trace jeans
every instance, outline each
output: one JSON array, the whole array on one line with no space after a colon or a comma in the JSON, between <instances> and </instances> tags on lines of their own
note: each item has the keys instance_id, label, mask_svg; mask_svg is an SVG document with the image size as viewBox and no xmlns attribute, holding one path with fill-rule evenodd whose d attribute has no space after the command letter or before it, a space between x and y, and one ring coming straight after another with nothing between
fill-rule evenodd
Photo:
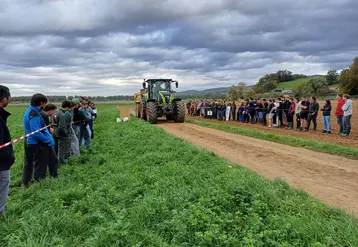
<instances>
[{"instance_id":1,"label":"jeans","mask_svg":"<svg viewBox=\"0 0 358 247\"><path fill-rule=\"evenodd\" d=\"M344 116L343 119L343 123L344 129L343 133L348 136L350 135L351 127L351 116L353 115L347 115L349 116Z\"/></svg>"},{"instance_id":2,"label":"jeans","mask_svg":"<svg viewBox=\"0 0 358 247\"><path fill-rule=\"evenodd\" d=\"M330 120L330 116L323 116L322 120L323 119L324 126L324 130L327 131L331 131L332 129Z\"/></svg>"},{"instance_id":3,"label":"jeans","mask_svg":"<svg viewBox=\"0 0 358 247\"><path fill-rule=\"evenodd\" d=\"M218 120L222 120L223 118L223 114L222 110L218 110L217 114L218 116Z\"/></svg>"},{"instance_id":4,"label":"jeans","mask_svg":"<svg viewBox=\"0 0 358 247\"><path fill-rule=\"evenodd\" d=\"M343 116L337 116L337 122L340 127L340 132L338 133L342 134L344 131L343 120Z\"/></svg>"},{"instance_id":5,"label":"jeans","mask_svg":"<svg viewBox=\"0 0 358 247\"><path fill-rule=\"evenodd\" d=\"M8 196L9 187L10 181L10 170L6 170L4 171L0 171L0 215L5 211L5 207Z\"/></svg>"}]
</instances>

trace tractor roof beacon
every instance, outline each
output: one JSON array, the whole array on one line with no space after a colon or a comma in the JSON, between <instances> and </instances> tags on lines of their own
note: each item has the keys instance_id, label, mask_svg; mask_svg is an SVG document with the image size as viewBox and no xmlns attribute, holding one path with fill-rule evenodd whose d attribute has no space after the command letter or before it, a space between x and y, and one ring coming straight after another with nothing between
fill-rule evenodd
<instances>
[{"instance_id":1,"label":"tractor roof beacon","mask_svg":"<svg viewBox=\"0 0 358 247\"><path fill-rule=\"evenodd\" d=\"M174 120L174 122L185 122L185 106L183 101L175 96L175 92L172 88L172 84L175 83L175 87L178 88L178 81L170 79L144 79L142 86L141 98L140 103L138 99L136 101L136 113L137 117L147 121L151 123L157 123L159 117L166 117L167 120ZM145 93L142 91L145 90Z\"/></svg>"}]
</instances>

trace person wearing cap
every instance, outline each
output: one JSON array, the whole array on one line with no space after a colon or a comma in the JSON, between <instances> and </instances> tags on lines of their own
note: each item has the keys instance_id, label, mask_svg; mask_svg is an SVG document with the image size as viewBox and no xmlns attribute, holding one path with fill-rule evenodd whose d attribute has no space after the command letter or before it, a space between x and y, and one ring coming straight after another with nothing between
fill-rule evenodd
<instances>
[{"instance_id":1,"label":"person wearing cap","mask_svg":"<svg viewBox=\"0 0 358 247\"><path fill-rule=\"evenodd\" d=\"M12 144L8 146L0 149L0 215L5 211L5 207L8 196L9 187L10 181L10 167L14 164L15 160ZM7 126L7 119L11 114L4 109L7 107L11 97L9 88L4 86L0 85L0 145L5 144L11 141L11 138L9 130Z\"/></svg>"}]
</instances>

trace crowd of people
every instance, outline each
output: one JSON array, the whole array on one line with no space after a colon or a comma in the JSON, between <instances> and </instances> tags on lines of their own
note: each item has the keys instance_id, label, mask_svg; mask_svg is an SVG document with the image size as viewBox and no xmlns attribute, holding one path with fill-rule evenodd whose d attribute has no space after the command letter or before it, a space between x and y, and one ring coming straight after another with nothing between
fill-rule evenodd
<instances>
[{"instance_id":1,"label":"crowd of people","mask_svg":"<svg viewBox=\"0 0 358 247\"><path fill-rule=\"evenodd\" d=\"M213 119L231 121L237 121L245 123L259 124L273 128L280 128L295 129L298 131L309 131L312 126L312 131L317 131L317 118L322 112L323 133L332 134L332 129L331 118L332 110L331 100L326 100L324 105L321 108L315 96L310 97L294 98L287 95L272 99L252 99L254 98L244 99L242 97L238 103L229 101L188 101L187 106L188 114L192 116L200 116L209 119ZM340 127L338 134L344 137L349 136L351 131L351 120L353 109L353 105L349 95L338 94L337 97L338 103L336 108L334 114Z\"/></svg>"},{"instance_id":2,"label":"crowd of people","mask_svg":"<svg viewBox=\"0 0 358 247\"><path fill-rule=\"evenodd\" d=\"M48 98L42 94L34 94L31 99L30 105L24 113L23 122L26 137L24 143L24 155L22 183L22 187L27 188L31 183L42 180L46 177L47 169L51 177L57 178L58 174L58 168L67 163L70 156L80 156L82 146L91 151L90 143L94 136L93 125L97 117L97 112L95 103L84 97L75 98L63 101L60 108L48 102ZM12 143L0 149L0 215L4 212L7 199L10 181L10 168L15 162L15 158ZM7 119L11 114L5 110L9 103L11 98L10 89L0 84L0 146L7 143L11 142L11 136L7 124Z\"/></svg>"}]
</instances>

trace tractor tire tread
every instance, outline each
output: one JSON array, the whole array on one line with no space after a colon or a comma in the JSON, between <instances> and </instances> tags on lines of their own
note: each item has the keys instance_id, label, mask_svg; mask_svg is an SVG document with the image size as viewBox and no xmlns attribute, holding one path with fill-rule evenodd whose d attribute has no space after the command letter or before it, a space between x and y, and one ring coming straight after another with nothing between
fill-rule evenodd
<instances>
[{"instance_id":1,"label":"tractor tire tread","mask_svg":"<svg viewBox=\"0 0 358 247\"><path fill-rule=\"evenodd\" d=\"M148 122L152 123L150 124L155 124L157 121L158 106L157 105L155 102L148 102L147 104L148 114L147 118Z\"/></svg>"},{"instance_id":2,"label":"tractor tire tread","mask_svg":"<svg viewBox=\"0 0 358 247\"><path fill-rule=\"evenodd\" d=\"M183 101L177 101L175 102L174 111L175 111L173 117L175 122L180 123L186 122L185 121L185 115L186 109Z\"/></svg>"}]
</instances>

